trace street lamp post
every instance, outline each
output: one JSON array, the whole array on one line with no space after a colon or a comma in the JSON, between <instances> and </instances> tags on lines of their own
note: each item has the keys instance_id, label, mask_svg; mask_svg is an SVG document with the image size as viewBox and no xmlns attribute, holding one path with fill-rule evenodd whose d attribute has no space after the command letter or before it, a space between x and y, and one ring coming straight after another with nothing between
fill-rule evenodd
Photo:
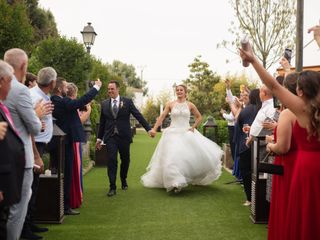
<instances>
[{"instance_id":1,"label":"street lamp post","mask_svg":"<svg viewBox=\"0 0 320 240\"><path fill-rule=\"evenodd\" d=\"M97 35L97 34L92 26L90 22L89 23L88 21L87 26L85 26L81 32L83 38L83 42L86 48L88 54L90 54L91 46L93 46L95 39L95 38ZM87 141L90 141L91 129L92 131L91 125L90 116L84 124L84 129L86 133L87 139ZM89 80L86 80L86 89L88 92L89 88Z\"/></svg>"},{"instance_id":2,"label":"street lamp post","mask_svg":"<svg viewBox=\"0 0 320 240\"><path fill-rule=\"evenodd\" d=\"M96 32L95 32L93 27L92 27L90 22L87 22L88 25L84 27L83 31L81 31L81 32L83 39L84 44L86 47L88 53L90 53L91 47L94 43L96 35L97 36Z\"/></svg>"}]
</instances>

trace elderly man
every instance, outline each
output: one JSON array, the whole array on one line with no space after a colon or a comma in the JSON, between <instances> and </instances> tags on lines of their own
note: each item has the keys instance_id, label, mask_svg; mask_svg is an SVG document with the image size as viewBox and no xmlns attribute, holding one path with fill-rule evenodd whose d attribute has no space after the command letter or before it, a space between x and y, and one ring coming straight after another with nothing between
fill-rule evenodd
<instances>
[{"instance_id":1,"label":"elderly man","mask_svg":"<svg viewBox=\"0 0 320 240\"><path fill-rule=\"evenodd\" d=\"M17 132L13 123L11 115L9 111L3 103L2 101L6 99L10 89L13 76L13 68L4 61L0 60L0 128L4 128L5 132L1 131L0 142L0 150L1 154L0 161L0 239L7 239L6 227L8 216L10 206L19 202L21 197L21 191L23 179L25 160L24 145Z\"/></svg>"},{"instance_id":2,"label":"elderly man","mask_svg":"<svg viewBox=\"0 0 320 240\"><path fill-rule=\"evenodd\" d=\"M33 174L32 193L28 208L27 214L25 220L22 232L21 237L25 239L40 239L41 237L33 233L45 232L49 229L39 227L33 223L33 213L35 209L37 193L38 191L40 173L43 172L43 166L42 157L45 151L46 144L51 140L53 133L53 123L51 111L50 113L42 117L41 121L45 126L44 130L38 134L34 136L36 147L40 155L39 164L34 170ZM46 67L41 69L38 73L37 82L36 86L30 89L30 92L34 107L40 101L51 104L49 93L53 90L56 84L57 72L51 67Z\"/></svg>"},{"instance_id":3,"label":"elderly man","mask_svg":"<svg viewBox=\"0 0 320 240\"><path fill-rule=\"evenodd\" d=\"M18 133L24 144L25 154L25 161L23 182L20 202L11 206L10 209L7 225L7 240L15 240L19 239L27 211L28 205L31 195L31 187L33 179L33 170L35 158L36 157L38 158L38 152L36 151L36 156L34 154L34 150L31 136L39 133L41 129L41 123L34 110L29 89L24 84L28 63L28 59L27 55L23 50L16 48L5 51L4 60L14 68L14 74L11 85L11 89L5 102L4 103L11 113L13 121Z\"/></svg>"}]
</instances>

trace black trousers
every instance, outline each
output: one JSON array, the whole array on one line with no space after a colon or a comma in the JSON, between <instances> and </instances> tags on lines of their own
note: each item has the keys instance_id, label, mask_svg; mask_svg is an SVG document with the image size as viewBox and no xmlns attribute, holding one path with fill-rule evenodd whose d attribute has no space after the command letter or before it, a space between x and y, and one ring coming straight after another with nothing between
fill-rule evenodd
<instances>
[{"instance_id":1,"label":"black trousers","mask_svg":"<svg viewBox=\"0 0 320 240\"><path fill-rule=\"evenodd\" d=\"M244 189L246 196L247 200L250 201L251 201L251 186L252 182L251 163L251 148L250 148L245 151L241 153L240 152L239 166L243 181Z\"/></svg>"},{"instance_id":2,"label":"black trousers","mask_svg":"<svg viewBox=\"0 0 320 240\"><path fill-rule=\"evenodd\" d=\"M0 204L0 240L5 240L7 239L7 235L6 226L8 218L9 212L9 207L2 204Z\"/></svg>"},{"instance_id":3,"label":"black trousers","mask_svg":"<svg viewBox=\"0 0 320 240\"><path fill-rule=\"evenodd\" d=\"M228 134L230 147L233 160L235 159L235 145L236 145L233 140L234 136L234 126L228 126Z\"/></svg>"},{"instance_id":4,"label":"black trousers","mask_svg":"<svg viewBox=\"0 0 320 240\"><path fill-rule=\"evenodd\" d=\"M120 168L120 176L122 184L126 184L126 182L130 161L130 144L131 143L126 140L124 140L117 135L113 135L112 137L108 139L106 143L106 147L108 154L108 162L107 164L109 181L110 185L110 189L116 189L116 181L118 165L118 160L117 156L119 151L121 161Z\"/></svg>"}]
</instances>

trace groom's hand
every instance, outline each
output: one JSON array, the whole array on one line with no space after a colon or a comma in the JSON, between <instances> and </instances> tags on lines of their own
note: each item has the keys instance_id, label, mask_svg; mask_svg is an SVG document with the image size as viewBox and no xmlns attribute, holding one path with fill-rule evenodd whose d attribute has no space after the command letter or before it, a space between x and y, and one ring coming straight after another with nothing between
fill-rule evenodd
<instances>
[{"instance_id":1,"label":"groom's hand","mask_svg":"<svg viewBox=\"0 0 320 240\"><path fill-rule=\"evenodd\" d=\"M149 130L148 133L150 137L154 138L156 136L156 132L152 129L153 130Z\"/></svg>"},{"instance_id":2,"label":"groom's hand","mask_svg":"<svg viewBox=\"0 0 320 240\"><path fill-rule=\"evenodd\" d=\"M101 139L97 139L96 144L96 148L97 150L101 150L102 146L101 147L102 140Z\"/></svg>"}]
</instances>

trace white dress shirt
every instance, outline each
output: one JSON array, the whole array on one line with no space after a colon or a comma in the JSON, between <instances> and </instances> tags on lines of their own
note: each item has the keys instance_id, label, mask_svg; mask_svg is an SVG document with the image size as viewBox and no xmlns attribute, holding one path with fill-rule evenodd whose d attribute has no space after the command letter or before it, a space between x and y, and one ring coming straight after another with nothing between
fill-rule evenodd
<instances>
[{"instance_id":1,"label":"white dress shirt","mask_svg":"<svg viewBox=\"0 0 320 240\"><path fill-rule=\"evenodd\" d=\"M250 135L255 136L259 136L259 134L263 128L262 125L262 124L266 119L267 118L273 119L276 110L274 107L273 102L273 98L270 99L263 102L262 101L262 106L258 112L253 123L252 124L250 130Z\"/></svg>"},{"instance_id":2,"label":"white dress shirt","mask_svg":"<svg viewBox=\"0 0 320 240\"><path fill-rule=\"evenodd\" d=\"M52 114L50 114L43 116L40 121L44 121L45 125L45 127L44 131L43 131L38 134L34 136L35 140L35 142L46 143L50 142L51 139L53 134L53 123ZM45 102L51 101L50 100L50 96L46 95L38 86L36 86L30 89L30 93L32 100L32 101L34 108L35 106L38 102L42 100Z\"/></svg>"}]
</instances>

